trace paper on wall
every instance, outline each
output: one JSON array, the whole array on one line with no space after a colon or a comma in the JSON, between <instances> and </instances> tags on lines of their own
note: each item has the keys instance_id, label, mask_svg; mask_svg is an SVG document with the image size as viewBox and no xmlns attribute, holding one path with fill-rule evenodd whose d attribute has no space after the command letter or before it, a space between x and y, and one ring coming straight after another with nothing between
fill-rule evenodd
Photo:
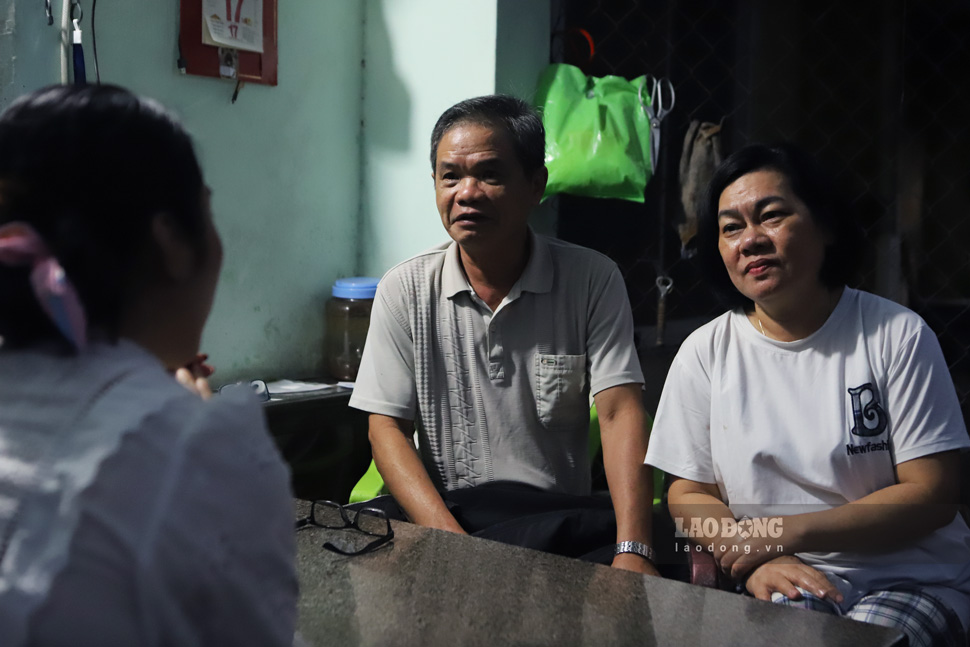
<instances>
[{"instance_id":1,"label":"paper on wall","mask_svg":"<svg viewBox=\"0 0 970 647\"><path fill-rule=\"evenodd\" d=\"M203 44L263 53L263 0L203 0L202 5L203 32L202 38Z\"/></svg>"}]
</instances>

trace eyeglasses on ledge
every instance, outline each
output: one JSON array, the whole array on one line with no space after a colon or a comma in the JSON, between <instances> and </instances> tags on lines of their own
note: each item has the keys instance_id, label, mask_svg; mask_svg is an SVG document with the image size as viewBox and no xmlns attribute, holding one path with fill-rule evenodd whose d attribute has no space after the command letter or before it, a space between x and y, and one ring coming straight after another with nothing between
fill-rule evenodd
<instances>
[{"instance_id":1,"label":"eyeglasses on ledge","mask_svg":"<svg viewBox=\"0 0 970 647\"><path fill-rule=\"evenodd\" d=\"M326 529L337 530L351 528L375 538L358 550L346 550L328 541L323 544L324 549L346 556L355 556L372 552L389 543L394 538L394 533L385 511L374 508L367 508L348 510L340 504L326 500L316 500L311 503L309 516L296 521L296 530L312 526ZM338 511L340 523L323 520L324 514L327 510Z\"/></svg>"}]
</instances>

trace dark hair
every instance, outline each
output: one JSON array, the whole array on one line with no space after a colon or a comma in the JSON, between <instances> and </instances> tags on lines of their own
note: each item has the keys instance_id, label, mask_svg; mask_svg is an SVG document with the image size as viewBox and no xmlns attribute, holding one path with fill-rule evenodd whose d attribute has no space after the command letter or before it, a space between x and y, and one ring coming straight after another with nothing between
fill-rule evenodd
<instances>
[{"instance_id":1,"label":"dark hair","mask_svg":"<svg viewBox=\"0 0 970 647\"><path fill-rule=\"evenodd\" d=\"M204 249L203 177L189 137L177 120L158 104L118 87L103 85L74 85L47 87L16 100L0 117L0 224L21 220L34 228L58 260L79 294L90 329L97 329L114 338L138 268L154 251L150 227L153 215L166 213L202 257ZM38 305L29 283L30 268L0 265L0 333L6 345L21 346L62 337Z\"/></svg>"},{"instance_id":2,"label":"dark hair","mask_svg":"<svg viewBox=\"0 0 970 647\"><path fill-rule=\"evenodd\" d=\"M437 152L440 141L449 130L460 124L473 123L496 127L500 126L510 135L516 155L525 173L530 176L544 166L545 152L545 131L541 119L533 108L523 100L507 95L500 94L475 97L461 102L448 109L440 116L433 129L431 139L431 159L432 172L436 170Z\"/></svg>"},{"instance_id":3,"label":"dark hair","mask_svg":"<svg viewBox=\"0 0 970 647\"><path fill-rule=\"evenodd\" d=\"M752 302L737 290L731 281L718 248L718 206L722 192L737 179L752 172L768 169L777 171L786 177L793 192L807 207L816 225L829 234L833 241L826 249L818 281L830 289L846 285L855 275L861 261L864 234L828 173L823 170L814 158L793 144L784 143L772 146L756 144L746 146L728 157L716 170L707 188L700 213L696 243L697 257L702 270L715 290L732 306L749 306Z\"/></svg>"}]
</instances>

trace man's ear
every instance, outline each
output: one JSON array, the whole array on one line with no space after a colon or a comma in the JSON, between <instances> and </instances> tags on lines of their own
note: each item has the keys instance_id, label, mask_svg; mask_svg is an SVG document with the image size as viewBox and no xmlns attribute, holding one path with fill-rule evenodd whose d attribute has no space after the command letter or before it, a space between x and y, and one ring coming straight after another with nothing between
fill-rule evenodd
<instances>
[{"instance_id":1,"label":"man's ear","mask_svg":"<svg viewBox=\"0 0 970 647\"><path fill-rule=\"evenodd\" d=\"M197 268L197 255L196 251L177 226L170 214L162 212L153 216L151 224L152 236L156 246L161 264L159 271L172 280L179 282L187 280L193 277Z\"/></svg>"},{"instance_id":2,"label":"man's ear","mask_svg":"<svg viewBox=\"0 0 970 647\"><path fill-rule=\"evenodd\" d=\"M548 171L547 167L543 165L534 174L532 180L535 199L535 204L537 205L541 202L548 180Z\"/></svg>"}]
</instances>

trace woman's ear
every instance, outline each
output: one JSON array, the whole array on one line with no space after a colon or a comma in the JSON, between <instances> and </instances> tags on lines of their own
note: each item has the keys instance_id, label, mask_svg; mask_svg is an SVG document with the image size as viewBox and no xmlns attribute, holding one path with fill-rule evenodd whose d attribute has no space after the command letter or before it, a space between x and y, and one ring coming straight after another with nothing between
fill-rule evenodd
<instances>
[{"instance_id":1,"label":"woman's ear","mask_svg":"<svg viewBox=\"0 0 970 647\"><path fill-rule=\"evenodd\" d=\"M193 277L197 269L197 252L179 229L170 214L163 212L154 215L151 222L152 236L158 251L160 263L159 271L172 280L178 282L189 280Z\"/></svg>"}]
</instances>

